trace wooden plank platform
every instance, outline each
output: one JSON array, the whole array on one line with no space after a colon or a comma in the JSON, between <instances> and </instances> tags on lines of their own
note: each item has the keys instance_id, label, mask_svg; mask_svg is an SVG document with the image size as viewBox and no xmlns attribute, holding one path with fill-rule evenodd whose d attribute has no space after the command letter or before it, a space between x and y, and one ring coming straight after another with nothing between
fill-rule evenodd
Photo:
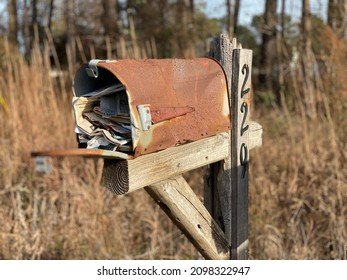
<instances>
[{"instance_id":1,"label":"wooden plank platform","mask_svg":"<svg viewBox=\"0 0 347 280\"><path fill-rule=\"evenodd\" d=\"M110 190L115 194L120 195L133 191L183 173L223 159L227 157L230 143L228 133L222 133L217 135L175 147L170 148L154 153L141 156L132 160L105 160L104 164L103 181L104 186Z\"/></svg>"}]
</instances>

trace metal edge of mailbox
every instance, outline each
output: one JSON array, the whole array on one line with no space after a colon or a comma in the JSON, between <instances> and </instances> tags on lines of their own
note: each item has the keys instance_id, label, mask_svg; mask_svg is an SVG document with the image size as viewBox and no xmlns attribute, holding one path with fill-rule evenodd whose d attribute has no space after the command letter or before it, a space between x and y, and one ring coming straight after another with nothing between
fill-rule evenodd
<instances>
[{"instance_id":1,"label":"metal edge of mailbox","mask_svg":"<svg viewBox=\"0 0 347 280\"><path fill-rule=\"evenodd\" d=\"M212 58L197 58L195 59L156 59L136 60L126 59L115 62L99 62L97 66L110 72L125 86L129 102L133 131L133 142L135 157L154 152L188 142L194 141L223 132L230 130L230 110L226 77L222 66ZM158 109L178 108L189 107L194 109L182 115L173 116L161 122L155 123L147 130L141 129L141 123L137 106L147 104ZM81 81L76 81L79 77L84 77L82 83L93 83L93 78L88 77L85 71L79 71L76 76L75 82L81 84ZM79 97L78 90L74 84L74 94ZM100 70L99 77L104 73Z\"/></svg>"},{"instance_id":2,"label":"metal edge of mailbox","mask_svg":"<svg viewBox=\"0 0 347 280\"><path fill-rule=\"evenodd\" d=\"M114 151L105 150L99 149L88 149L74 148L72 149L62 149L52 150L32 151L31 153L31 157L75 157L96 158L100 158L98 157L113 159L120 159L131 160L133 157L125 153Z\"/></svg>"}]
</instances>

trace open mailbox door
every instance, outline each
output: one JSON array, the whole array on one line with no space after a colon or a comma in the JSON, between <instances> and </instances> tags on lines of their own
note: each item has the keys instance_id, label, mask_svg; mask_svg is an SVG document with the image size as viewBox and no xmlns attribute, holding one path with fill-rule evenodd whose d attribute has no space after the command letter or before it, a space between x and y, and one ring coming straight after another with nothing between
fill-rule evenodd
<instances>
[{"instance_id":1,"label":"open mailbox door","mask_svg":"<svg viewBox=\"0 0 347 280\"><path fill-rule=\"evenodd\" d=\"M135 157L194 141L230 130L230 110L225 73L219 63L209 58L198 58L189 60L181 59L158 59L107 61L93 60L79 69L74 80L74 93L73 104L76 123L76 132L81 146L99 150L103 149L116 151L124 159L126 154Z\"/></svg>"}]
</instances>

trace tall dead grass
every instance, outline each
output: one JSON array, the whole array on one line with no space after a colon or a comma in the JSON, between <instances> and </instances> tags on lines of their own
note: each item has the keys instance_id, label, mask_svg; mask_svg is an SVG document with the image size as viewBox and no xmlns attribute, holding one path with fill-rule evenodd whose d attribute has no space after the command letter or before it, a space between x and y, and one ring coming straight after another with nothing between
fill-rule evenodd
<instances>
[{"instance_id":1,"label":"tall dead grass","mask_svg":"<svg viewBox=\"0 0 347 280\"><path fill-rule=\"evenodd\" d=\"M250 209L250 234L252 254L254 258L269 259L346 259L347 245L347 173L345 140L336 140L335 135L330 134L330 123L317 120L308 123L299 116L292 116L291 121L293 128L289 129L287 120L281 112L277 111L264 118L260 117L264 128L264 139L263 146L251 154Z\"/></svg>"},{"instance_id":2,"label":"tall dead grass","mask_svg":"<svg viewBox=\"0 0 347 280\"><path fill-rule=\"evenodd\" d=\"M5 58L0 79L1 89L0 95L3 99L7 109L0 107L0 259L146 259L197 258L197 253L185 238L160 211L159 207L154 204L144 191L140 191L133 195L116 197L101 187L102 161L98 160L72 158L52 159L53 171L49 174L37 174L34 170L34 163L29 154L34 150L68 148L76 146L71 109L72 92L65 89L66 80L58 82L50 76L52 72L47 47L42 53L37 47L33 51L30 65L20 55L12 51L9 45L5 43Z\"/></svg>"},{"instance_id":3,"label":"tall dead grass","mask_svg":"<svg viewBox=\"0 0 347 280\"><path fill-rule=\"evenodd\" d=\"M69 83L64 77L57 81L50 76L52 69L49 59L49 48L33 50L31 64L27 63L21 55L12 51L9 45L5 43L5 60L0 78L0 95L7 109L0 108L0 259L197 259L199 255L190 243L152 201L142 189L130 195L115 197L101 186L102 161L76 158L52 159L53 171L48 174L39 174L34 171L33 159L29 156L31 150L51 149L76 147L70 104L72 95L65 85ZM346 259L347 237L346 229L347 205L346 126L336 121L336 115L340 120L343 113L346 118L346 107L339 106L339 112L327 118L326 112L316 120L309 120L300 112L285 113L277 108L255 108L254 118L263 125L264 133L263 146L251 152L250 181L250 233L251 259ZM200 172L187 173L186 177L200 195L202 191L202 177ZM335 108L333 99L326 95L330 111Z\"/></svg>"},{"instance_id":4,"label":"tall dead grass","mask_svg":"<svg viewBox=\"0 0 347 280\"><path fill-rule=\"evenodd\" d=\"M317 33L322 39L322 51L320 55L309 54L307 58L300 58L303 63L309 58L313 76L310 93L300 65L289 70L286 88L294 98L295 110L272 108L257 111L257 118L264 127L263 146L251 154L250 211L251 249L254 258L277 259L347 259L347 152L346 148L347 138L347 87L345 82L347 78L347 65L344 58L347 54L347 44L338 39L331 29L327 28ZM304 96L312 93L317 117L313 118L308 115Z\"/></svg>"}]
</instances>

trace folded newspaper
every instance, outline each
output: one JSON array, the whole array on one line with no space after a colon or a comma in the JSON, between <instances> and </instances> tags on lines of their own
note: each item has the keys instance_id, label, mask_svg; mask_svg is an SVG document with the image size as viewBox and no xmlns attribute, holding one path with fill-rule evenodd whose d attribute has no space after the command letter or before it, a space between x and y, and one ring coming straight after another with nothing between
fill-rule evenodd
<instances>
[{"instance_id":1,"label":"folded newspaper","mask_svg":"<svg viewBox=\"0 0 347 280\"><path fill-rule=\"evenodd\" d=\"M75 121L75 131L77 135L80 146L89 149L104 149L113 151L132 152L132 143L130 119L130 112L127 95L124 86L120 84L113 84L88 93L82 96L73 98L72 103Z\"/></svg>"}]
</instances>

